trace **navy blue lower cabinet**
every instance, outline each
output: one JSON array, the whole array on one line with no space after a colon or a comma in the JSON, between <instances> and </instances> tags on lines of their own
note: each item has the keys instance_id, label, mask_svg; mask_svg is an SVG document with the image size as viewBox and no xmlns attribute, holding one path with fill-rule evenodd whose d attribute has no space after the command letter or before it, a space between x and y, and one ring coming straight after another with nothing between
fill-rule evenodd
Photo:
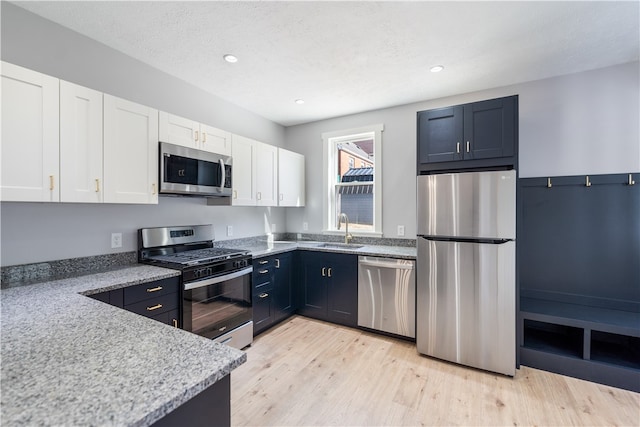
<instances>
[{"instance_id":1,"label":"navy blue lower cabinet","mask_svg":"<svg viewBox=\"0 0 640 427\"><path fill-rule=\"evenodd\" d=\"M357 256L353 255L332 253L304 251L301 254L301 279L300 299L298 312L302 315L348 326L357 326Z\"/></svg>"},{"instance_id":2,"label":"navy blue lower cabinet","mask_svg":"<svg viewBox=\"0 0 640 427\"><path fill-rule=\"evenodd\" d=\"M274 283L273 295L274 315L274 321L278 322L287 318L294 314L296 307L296 296L293 277L293 253L284 253L273 257L274 259L273 277Z\"/></svg>"},{"instance_id":3,"label":"navy blue lower cabinet","mask_svg":"<svg viewBox=\"0 0 640 427\"><path fill-rule=\"evenodd\" d=\"M296 309L296 302L293 275L293 257L292 252L254 259L254 267L252 289L253 318L254 326L254 337L271 326L293 315Z\"/></svg>"},{"instance_id":4,"label":"navy blue lower cabinet","mask_svg":"<svg viewBox=\"0 0 640 427\"><path fill-rule=\"evenodd\" d=\"M109 304L144 316L178 328L182 327L180 312L180 282L178 276L145 283L129 287L107 291L91 295L89 297Z\"/></svg>"}]
</instances>

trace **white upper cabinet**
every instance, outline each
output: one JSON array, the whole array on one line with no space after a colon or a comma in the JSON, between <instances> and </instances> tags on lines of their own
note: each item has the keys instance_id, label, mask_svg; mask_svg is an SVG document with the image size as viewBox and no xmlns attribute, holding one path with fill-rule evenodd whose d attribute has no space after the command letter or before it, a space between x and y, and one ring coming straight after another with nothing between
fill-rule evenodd
<instances>
[{"instance_id":1,"label":"white upper cabinet","mask_svg":"<svg viewBox=\"0 0 640 427\"><path fill-rule=\"evenodd\" d=\"M297 207L305 206L305 156L278 147L278 206Z\"/></svg>"},{"instance_id":2,"label":"white upper cabinet","mask_svg":"<svg viewBox=\"0 0 640 427\"><path fill-rule=\"evenodd\" d=\"M5 201L59 201L59 80L49 76L2 61L1 102L1 129L2 144L1 153L1 179L0 183L1 199Z\"/></svg>"},{"instance_id":3,"label":"white upper cabinet","mask_svg":"<svg viewBox=\"0 0 640 427\"><path fill-rule=\"evenodd\" d=\"M60 201L65 202L99 203L103 201L103 93L64 81L60 81Z\"/></svg>"},{"instance_id":4,"label":"white upper cabinet","mask_svg":"<svg viewBox=\"0 0 640 427\"><path fill-rule=\"evenodd\" d=\"M278 160L277 147L272 146L264 143L258 142L256 146L256 151L255 172L256 176L255 180L256 184L256 204L259 206L278 206Z\"/></svg>"},{"instance_id":5,"label":"white upper cabinet","mask_svg":"<svg viewBox=\"0 0 640 427\"><path fill-rule=\"evenodd\" d=\"M258 142L245 137L233 134L232 137L232 184L233 190L232 205L245 206L256 206L256 181L254 172L256 156L255 150Z\"/></svg>"},{"instance_id":6,"label":"white upper cabinet","mask_svg":"<svg viewBox=\"0 0 640 427\"><path fill-rule=\"evenodd\" d=\"M159 114L159 140L173 144L231 156L231 133L188 119L161 111Z\"/></svg>"},{"instance_id":7,"label":"white upper cabinet","mask_svg":"<svg viewBox=\"0 0 640 427\"><path fill-rule=\"evenodd\" d=\"M232 180L233 192L232 205L251 206L277 206L277 148L239 135L232 135Z\"/></svg>"},{"instance_id":8,"label":"white upper cabinet","mask_svg":"<svg viewBox=\"0 0 640 427\"><path fill-rule=\"evenodd\" d=\"M108 203L158 203L158 110L104 94L104 201Z\"/></svg>"},{"instance_id":9,"label":"white upper cabinet","mask_svg":"<svg viewBox=\"0 0 640 427\"><path fill-rule=\"evenodd\" d=\"M211 152L227 155L231 155L232 151L231 144L231 133L208 125L200 124L200 133L201 145L200 149Z\"/></svg>"}]
</instances>

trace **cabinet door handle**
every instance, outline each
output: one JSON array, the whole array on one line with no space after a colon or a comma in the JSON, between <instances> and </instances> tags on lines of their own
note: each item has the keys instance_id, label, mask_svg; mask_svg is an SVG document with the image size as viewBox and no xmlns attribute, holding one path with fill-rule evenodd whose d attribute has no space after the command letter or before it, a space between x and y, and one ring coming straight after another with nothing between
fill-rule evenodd
<instances>
[{"instance_id":1,"label":"cabinet door handle","mask_svg":"<svg viewBox=\"0 0 640 427\"><path fill-rule=\"evenodd\" d=\"M259 261L260 266L261 265L264 265L268 263L268 261L266 260L261 260L263 261Z\"/></svg>"},{"instance_id":2,"label":"cabinet door handle","mask_svg":"<svg viewBox=\"0 0 640 427\"><path fill-rule=\"evenodd\" d=\"M333 268L328 268L328 277L331 277L332 269Z\"/></svg>"},{"instance_id":3,"label":"cabinet door handle","mask_svg":"<svg viewBox=\"0 0 640 427\"><path fill-rule=\"evenodd\" d=\"M466 152L469 153L470 151L470 141L467 141L466 144Z\"/></svg>"},{"instance_id":4,"label":"cabinet door handle","mask_svg":"<svg viewBox=\"0 0 640 427\"><path fill-rule=\"evenodd\" d=\"M49 176L50 180L50 189L51 191L54 190L55 185L53 184L55 184L54 180L54 176L52 175Z\"/></svg>"},{"instance_id":5,"label":"cabinet door handle","mask_svg":"<svg viewBox=\"0 0 640 427\"><path fill-rule=\"evenodd\" d=\"M233 190L233 199L237 199L238 198L237 194L237 190Z\"/></svg>"},{"instance_id":6,"label":"cabinet door handle","mask_svg":"<svg viewBox=\"0 0 640 427\"><path fill-rule=\"evenodd\" d=\"M326 267L323 267L322 270L322 276L325 277L326 275Z\"/></svg>"},{"instance_id":7,"label":"cabinet door handle","mask_svg":"<svg viewBox=\"0 0 640 427\"><path fill-rule=\"evenodd\" d=\"M261 200L261 192L257 192L257 200Z\"/></svg>"},{"instance_id":8,"label":"cabinet door handle","mask_svg":"<svg viewBox=\"0 0 640 427\"><path fill-rule=\"evenodd\" d=\"M198 141L199 137L199 133L200 132L196 131L194 133L194 140L197 141Z\"/></svg>"},{"instance_id":9,"label":"cabinet door handle","mask_svg":"<svg viewBox=\"0 0 640 427\"><path fill-rule=\"evenodd\" d=\"M259 295L259 298L262 298L260 299L268 297L270 295L267 293L263 293Z\"/></svg>"},{"instance_id":10,"label":"cabinet door handle","mask_svg":"<svg viewBox=\"0 0 640 427\"><path fill-rule=\"evenodd\" d=\"M260 269L259 274L264 274L268 273L268 270L266 269L265 270L261 270Z\"/></svg>"},{"instance_id":11,"label":"cabinet door handle","mask_svg":"<svg viewBox=\"0 0 640 427\"><path fill-rule=\"evenodd\" d=\"M456 145L456 153L458 153L459 155L460 151L460 142L457 142Z\"/></svg>"},{"instance_id":12,"label":"cabinet door handle","mask_svg":"<svg viewBox=\"0 0 640 427\"><path fill-rule=\"evenodd\" d=\"M280 193L279 198L280 201L283 201L283 193Z\"/></svg>"},{"instance_id":13,"label":"cabinet door handle","mask_svg":"<svg viewBox=\"0 0 640 427\"><path fill-rule=\"evenodd\" d=\"M178 323L177 319L172 319L172 323L175 328L178 328Z\"/></svg>"},{"instance_id":14,"label":"cabinet door handle","mask_svg":"<svg viewBox=\"0 0 640 427\"><path fill-rule=\"evenodd\" d=\"M95 192L100 192L100 181L99 179L95 179L95 183L96 187Z\"/></svg>"},{"instance_id":15,"label":"cabinet door handle","mask_svg":"<svg viewBox=\"0 0 640 427\"><path fill-rule=\"evenodd\" d=\"M157 305L149 307L146 307L147 311L153 311L159 309L163 307L162 304L157 304Z\"/></svg>"},{"instance_id":16,"label":"cabinet door handle","mask_svg":"<svg viewBox=\"0 0 640 427\"><path fill-rule=\"evenodd\" d=\"M150 293L162 290L163 288L162 286L158 286L154 288L148 288L147 287L146 292Z\"/></svg>"},{"instance_id":17,"label":"cabinet door handle","mask_svg":"<svg viewBox=\"0 0 640 427\"><path fill-rule=\"evenodd\" d=\"M281 260L277 259L275 261L275 268L278 268L279 270L280 266L280 261Z\"/></svg>"},{"instance_id":18,"label":"cabinet door handle","mask_svg":"<svg viewBox=\"0 0 640 427\"><path fill-rule=\"evenodd\" d=\"M155 195L156 193L156 185L154 182L152 185L152 195Z\"/></svg>"},{"instance_id":19,"label":"cabinet door handle","mask_svg":"<svg viewBox=\"0 0 640 427\"><path fill-rule=\"evenodd\" d=\"M208 135L204 132L202 132L202 142L205 143L206 141L206 135Z\"/></svg>"}]
</instances>

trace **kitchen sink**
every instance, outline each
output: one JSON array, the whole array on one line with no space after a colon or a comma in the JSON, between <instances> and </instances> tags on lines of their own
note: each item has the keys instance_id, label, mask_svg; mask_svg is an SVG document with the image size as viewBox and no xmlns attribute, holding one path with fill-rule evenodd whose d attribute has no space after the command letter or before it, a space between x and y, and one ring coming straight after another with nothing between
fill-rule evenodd
<instances>
[{"instance_id":1,"label":"kitchen sink","mask_svg":"<svg viewBox=\"0 0 640 427\"><path fill-rule=\"evenodd\" d=\"M349 249L359 249L365 246L363 245L354 244L340 243L324 243L317 246L319 248L328 248Z\"/></svg>"}]
</instances>

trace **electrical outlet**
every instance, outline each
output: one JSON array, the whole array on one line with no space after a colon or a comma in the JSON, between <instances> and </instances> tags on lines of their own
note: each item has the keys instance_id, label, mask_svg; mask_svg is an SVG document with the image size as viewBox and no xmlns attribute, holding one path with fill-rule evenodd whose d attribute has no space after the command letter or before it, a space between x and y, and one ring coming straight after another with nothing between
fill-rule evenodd
<instances>
[{"instance_id":1,"label":"electrical outlet","mask_svg":"<svg viewBox=\"0 0 640 427\"><path fill-rule=\"evenodd\" d=\"M118 248L122 247L122 233L112 233L111 236L111 248Z\"/></svg>"},{"instance_id":2,"label":"electrical outlet","mask_svg":"<svg viewBox=\"0 0 640 427\"><path fill-rule=\"evenodd\" d=\"M308 224L307 222L303 222L302 226L303 230L304 231L308 231Z\"/></svg>"},{"instance_id":3,"label":"electrical outlet","mask_svg":"<svg viewBox=\"0 0 640 427\"><path fill-rule=\"evenodd\" d=\"M233 236L233 226L229 225L228 227L227 225L227 229L226 232L228 237Z\"/></svg>"},{"instance_id":4,"label":"electrical outlet","mask_svg":"<svg viewBox=\"0 0 640 427\"><path fill-rule=\"evenodd\" d=\"M397 236L401 237L404 236L405 236L405 226L403 225L398 225L397 228Z\"/></svg>"}]
</instances>

